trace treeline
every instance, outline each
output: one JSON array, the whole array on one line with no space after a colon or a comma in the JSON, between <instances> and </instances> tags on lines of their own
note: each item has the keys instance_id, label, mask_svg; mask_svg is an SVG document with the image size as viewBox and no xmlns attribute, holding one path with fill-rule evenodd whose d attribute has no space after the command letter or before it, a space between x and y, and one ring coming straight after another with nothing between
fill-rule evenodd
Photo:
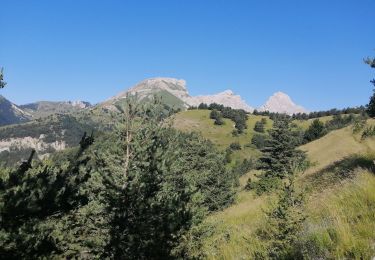
<instances>
[{"instance_id":1,"label":"treeline","mask_svg":"<svg viewBox=\"0 0 375 260\"><path fill-rule=\"evenodd\" d=\"M305 132L303 136L302 144L310 142L320 138L325 135L331 131L343 128L352 124L360 124L367 119L367 114L360 114L358 115L350 114L346 116L342 116L341 114L333 115L333 118L325 123L321 122L319 119L315 119L308 128Z\"/></svg>"},{"instance_id":2,"label":"treeline","mask_svg":"<svg viewBox=\"0 0 375 260\"><path fill-rule=\"evenodd\" d=\"M291 122L291 135L294 136L297 145L302 145L320 138L327 134L331 131L343 128L352 124L358 126L363 125L363 123L367 118L366 114L353 115L355 114L343 115L339 114L333 116L331 120L324 122L318 119L314 119L308 128L304 130L298 127L295 123ZM255 146L259 149L263 149L265 147L269 145L269 135L264 132L264 126L260 120L256 124L254 129L257 133L254 134L251 140L251 144ZM292 120L291 118L285 115L279 115L274 115L274 120L277 121L281 118L288 118Z\"/></svg>"},{"instance_id":3,"label":"treeline","mask_svg":"<svg viewBox=\"0 0 375 260\"><path fill-rule=\"evenodd\" d=\"M360 106L358 107L350 107L342 109L332 109L324 111L319 111L307 113L299 113L291 115L286 115L287 117L291 117L292 119L301 120L305 120L317 118L327 116L343 115L354 114L365 114L366 112L366 107L364 106ZM254 110L253 113L255 115L261 115L270 117L272 120L280 115L280 113L276 113L267 111L260 111Z\"/></svg>"},{"instance_id":4,"label":"treeline","mask_svg":"<svg viewBox=\"0 0 375 260\"><path fill-rule=\"evenodd\" d=\"M247 123L248 117L247 112L241 109L233 109L230 107L226 107L223 105L215 103L213 103L209 105L202 103L197 107L190 107L189 110L201 109L204 110L211 110L210 117L210 118L215 120L215 125L220 125L224 124L222 118L226 118L232 120L235 124L235 129L232 134L235 135L242 134L247 127Z\"/></svg>"}]
</instances>

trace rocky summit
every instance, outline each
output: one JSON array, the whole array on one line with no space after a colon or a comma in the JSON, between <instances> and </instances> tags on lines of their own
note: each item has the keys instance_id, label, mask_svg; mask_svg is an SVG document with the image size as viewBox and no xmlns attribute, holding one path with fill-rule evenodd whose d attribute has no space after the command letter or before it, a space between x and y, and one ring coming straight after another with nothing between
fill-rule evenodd
<instances>
[{"instance_id":1,"label":"rocky summit","mask_svg":"<svg viewBox=\"0 0 375 260\"><path fill-rule=\"evenodd\" d=\"M282 92L277 92L271 96L264 105L262 105L259 109L259 111L267 111L277 113L285 113L290 115L300 113L308 113L308 112L305 108L294 103L290 97L286 94Z\"/></svg>"},{"instance_id":2,"label":"rocky summit","mask_svg":"<svg viewBox=\"0 0 375 260\"><path fill-rule=\"evenodd\" d=\"M235 95L232 90L227 90L220 93L212 95L200 96L192 97L186 101L192 106L197 106L202 103L211 104L211 103L215 103L222 104L222 105L236 109L242 109L248 112L252 112L254 109L250 106L242 99L240 95Z\"/></svg>"},{"instance_id":3,"label":"rocky summit","mask_svg":"<svg viewBox=\"0 0 375 260\"><path fill-rule=\"evenodd\" d=\"M129 94L136 95L141 99L149 98L155 95L160 95L170 105L186 108L192 106L197 106L201 103L211 104L212 103L217 103L237 109L244 109L245 111L252 112L253 108L246 103L239 95L235 95L231 90L227 90L218 94L201 96L196 96L194 97L189 95L185 80L172 78L163 78L159 77L144 80L137 84L133 87L118 94L107 101L106 104L109 105L113 102L126 97Z\"/></svg>"}]
</instances>

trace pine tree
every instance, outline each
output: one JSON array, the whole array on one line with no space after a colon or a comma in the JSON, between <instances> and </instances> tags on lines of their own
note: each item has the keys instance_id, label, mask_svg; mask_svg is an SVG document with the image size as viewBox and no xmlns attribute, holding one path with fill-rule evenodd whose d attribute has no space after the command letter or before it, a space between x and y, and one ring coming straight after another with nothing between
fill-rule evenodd
<instances>
[{"instance_id":1,"label":"pine tree","mask_svg":"<svg viewBox=\"0 0 375 260\"><path fill-rule=\"evenodd\" d=\"M220 111L219 111L215 109L213 109L210 113L210 118L215 120L214 123L216 125L222 125L224 124L223 117Z\"/></svg>"},{"instance_id":2,"label":"pine tree","mask_svg":"<svg viewBox=\"0 0 375 260\"><path fill-rule=\"evenodd\" d=\"M270 137L266 147L262 150L264 155L261 159L262 163L263 162L266 173L265 177L271 177L284 178L289 176L289 174L293 173L300 162L304 160L305 156L303 152L296 149L297 144L298 144L296 139L293 135L290 125L290 118L280 116L274 123L274 127L269 133Z\"/></svg>"},{"instance_id":3,"label":"pine tree","mask_svg":"<svg viewBox=\"0 0 375 260\"><path fill-rule=\"evenodd\" d=\"M372 83L374 87L373 91L373 95L370 98L369 104L367 106L367 112L370 117L375 117L375 79L374 79L370 81ZM368 58L364 61L372 68L375 68L375 58L371 59L372 58Z\"/></svg>"},{"instance_id":4,"label":"pine tree","mask_svg":"<svg viewBox=\"0 0 375 260\"><path fill-rule=\"evenodd\" d=\"M65 152L65 156L54 155L51 159L39 164L32 165L32 159L35 151L32 152L28 160L22 163L18 169L9 173L8 177L2 176L0 183L0 217L1 221L0 238L0 255L5 259L46 258L82 258L96 255L104 245L106 235L100 237L96 229L103 218L95 216L96 204L92 202L93 192L87 192L88 184L91 174L89 164L91 158L86 152L93 142L92 136L83 135L79 148ZM105 234L104 230L101 235Z\"/></svg>"},{"instance_id":5,"label":"pine tree","mask_svg":"<svg viewBox=\"0 0 375 260\"><path fill-rule=\"evenodd\" d=\"M304 138L305 142L310 142L319 138L326 134L326 130L324 125L319 119L315 119L311 124L304 134Z\"/></svg>"},{"instance_id":6,"label":"pine tree","mask_svg":"<svg viewBox=\"0 0 375 260\"><path fill-rule=\"evenodd\" d=\"M258 121L255 123L254 130L255 131L260 133L264 133L265 131L264 126L264 122L262 121Z\"/></svg>"},{"instance_id":7,"label":"pine tree","mask_svg":"<svg viewBox=\"0 0 375 260\"><path fill-rule=\"evenodd\" d=\"M135 104L131 101L122 109L124 118L118 129L116 141L111 143L110 151L105 154L103 172L107 193L106 198L108 202L107 211L111 217L110 224L110 241L107 246L108 257L119 259L169 259L174 254L178 254L176 248L184 233L193 225L199 223L207 212L219 209L230 203L233 199L233 179L223 163L224 155L217 152L212 144L194 134L183 134L171 128L170 123L162 118L160 107L157 102L151 106L147 104Z\"/></svg>"},{"instance_id":8,"label":"pine tree","mask_svg":"<svg viewBox=\"0 0 375 260\"><path fill-rule=\"evenodd\" d=\"M278 203L274 209L267 213L267 223L266 227L258 232L261 238L265 240L269 243L268 248L268 258L273 259L302 259L302 257L297 249L297 244L304 220L306 219L303 209L303 198L302 194L295 191L293 176L290 176L288 183L284 187L282 191L279 195Z\"/></svg>"},{"instance_id":9,"label":"pine tree","mask_svg":"<svg viewBox=\"0 0 375 260\"><path fill-rule=\"evenodd\" d=\"M6 86L6 82L4 81L4 77L3 68L1 68L0 73L0 89L5 87Z\"/></svg>"}]
</instances>

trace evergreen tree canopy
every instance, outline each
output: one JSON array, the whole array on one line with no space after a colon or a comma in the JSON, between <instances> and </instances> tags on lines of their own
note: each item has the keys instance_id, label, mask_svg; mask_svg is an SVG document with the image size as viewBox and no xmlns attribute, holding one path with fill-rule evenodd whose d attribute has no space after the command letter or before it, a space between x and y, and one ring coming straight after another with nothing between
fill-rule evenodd
<instances>
[{"instance_id":1,"label":"evergreen tree canopy","mask_svg":"<svg viewBox=\"0 0 375 260\"><path fill-rule=\"evenodd\" d=\"M0 257L6 259L64 258L93 259L99 258L124 259L169 259L183 256L183 248L177 248L184 234L192 227L199 224L208 213L221 209L232 203L234 196L235 175L224 166L225 155L215 149L212 143L195 134L182 133L170 127L170 121L166 119L165 108L159 104L141 104L127 101L122 109L121 120L115 132L96 137L85 134L81 139L79 147L58 153L40 163L31 164L31 160L25 162L18 170L0 169Z\"/></svg>"},{"instance_id":2,"label":"evergreen tree canopy","mask_svg":"<svg viewBox=\"0 0 375 260\"><path fill-rule=\"evenodd\" d=\"M298 143L292 132L290 125L290 119L287 117L283 117L279 116L277 120L274 123L273 129L269 131L269 139L267 142L267 146L262 150L264 154L261 159L264 165L266 172L266 177L276 177L283 178L294 172L299 163L306 157L302 151L295 149Z\"/></svg>"},{"instance_id":3,"label":"evergreen tree canopy","mask_svg":"<svg viewBox=\"0 0 375 260\"><path fill-rule=\"evenodd\" d=\"M317 139L323 136L326 132L325 128L324 123L319 120L320 119L315 119L311 124L304 134L304 138L305 142L309 142Z\"/></svg>"},{"instance_id":4,"label":"evergreen tree canopy","mask_svg":"<svg viewBox=\"0 0 375 260\"><path fill-rule=\"evenodd\" d=\"M264 133L265 132L265 128L264 121L258 121L255 123L254 130L255 131L260 133Z\"/></svg>"},{"instance_id":5,"label":"evergreen tree canopy","mask_svg":"<svg viewBox=\"0 0 375 260\"><path fill-rule=\"evenodd\" d=\"M0 73L0 88L4 88L6 86L6 82L4 80L3 68L1 68Z\"/></svg>"},{"instance_id":6,"label":"evergreen tree canopy","mask_svg":"<svg viewBox=\"0 0 375 260\"><path fill-rule=\"evenodd\" d=\"M289 178L289 183L285 185L282 191L279 195L279 200L277 206L271 211L267 213L267 224L265 229L258 232L261 236L261 238L270 242L268 248L268 256L265 258L274 259L304 259L296 249L296 245L298 242L299 236L303 226L303 222L306 218L303 212L303 198L302 194L296 192L294 185L293 177Z\"/></svg>"},{"instance_id":7,"label":"evergreen tree canopy","mask_svg":"<svg viewBox=\"0 0 375 260\"><path fill-rule=\"evenodd\" d=\"M373 90L373 94L370 98L369 104L367 106L367 112L370 117L375 117L375 79L374 79L370 81L373 85L374 86ZM371 59L372 58L368 58L364 61L372 68L375 68L375 58Z\"/></svg>"}]
</instances>

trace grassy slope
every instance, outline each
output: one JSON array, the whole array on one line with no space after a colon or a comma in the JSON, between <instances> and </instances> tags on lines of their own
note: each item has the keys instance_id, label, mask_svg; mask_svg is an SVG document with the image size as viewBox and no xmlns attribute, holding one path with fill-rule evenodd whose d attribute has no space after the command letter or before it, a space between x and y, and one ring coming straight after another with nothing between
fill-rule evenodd
<instances>
[{"instance_id":1,"label":"grassy slope","mask_svg":"<svg viewBox=\"0 0 375 260\"><path fill-rule=\"evenodd\" d=\"M307 154L310 161L319 163L300 176L297 183L300 189L305 188L321 178L321 174L331 176L319 185L320 190L314 192L314 188L307 193L306 213L308 217L305 223L305 230L300 239L306 241L315 246L309 249L310 254L315 252L326 258L358 258L362 256L367 259L371 254L375 255L374 249L375 239L375 199L373 191L375 184L375 176L367 170L358 168L357 161L353 160L354 164L349 167L344 163L342 169L330 168L333 163L353 154L375 152L375 138L361 141L360 134L353 135L351 127L332 132L321 139L301 147ZM274 197L270 196L257 197L251 192L244 191L243 188L248 177L255 173L251 172L241 178L241 185L236 203L230 207L209 217L203 225L211 227L200 242L202 247L198 249L192 248L191 255L202 256L211 259L247 259L257 251L263 252L265 246L254 233L257 228L265 224L264 210L270 207L274 201ZM356 172L351 179L332 178L336 175L341 174L340 170ZM375 124L374 120L369 120L368 124ZM372 158L365 161L372 164Z\"/></svg>"},{"instance_id":2,"label":"grassy slope","mask_svg":"<svg viewBox=\"0 0 375 260\"><path fill-rule=\"evenodd\" d=\"M301 147L301 151L302 150L306 151L309 159L315 166L311 168L306 172L308 173L315 172L323 168L332 163L352 154L367 153L375 150L375 143L372 139L361 140L361 133L353 134L351 126L328 133L326 136L325 136L313 142L307 144ZM367 125L375 125L375 120L371 119L367 121Z\"/></svg>"},{"instance_id":3,"label":"grassy slope","mask_svg":"<svg viewBox=\"0 0 375 260\"><path fill-rule=\"evenodd\" d=\"M242 150L235 153L235 158L244 158L258 155L259 153L256 149L249 147L244 147L245 145L250 143L251 139L255 132L253 129L255 125L256 121L260 121L263 117L261 116L249 115L248 123L248 129L245 130L246 133L236 137L232 136L232 131L235 130L233 121L228 119L224 119L225 124L221 126L214 125L214 120L209 118L210 110L189 110L178 113L174 117L174 126L178 129L185 131L193 131L201 133L202 136L212 141L219 149L224 150L233 142L238 142L242 145ZM269 118L265 117L267 120L266 130L272 127L272 122Z\"/></svg>"},{"instance_id":4,"label":"grassy slope","mask_svg":"<svg viewBox=\"0 0 375 260\"><path fill-rule=\"evenodd\" d=\"M297 125L298 126L305 130L306 130L315 119L310 119L306 120L296 120L294 121ZM325 123L333 118L333 116L323 116L325 117L320 117L319 120L324 123Z\"/></svg>"}]
</instances>

